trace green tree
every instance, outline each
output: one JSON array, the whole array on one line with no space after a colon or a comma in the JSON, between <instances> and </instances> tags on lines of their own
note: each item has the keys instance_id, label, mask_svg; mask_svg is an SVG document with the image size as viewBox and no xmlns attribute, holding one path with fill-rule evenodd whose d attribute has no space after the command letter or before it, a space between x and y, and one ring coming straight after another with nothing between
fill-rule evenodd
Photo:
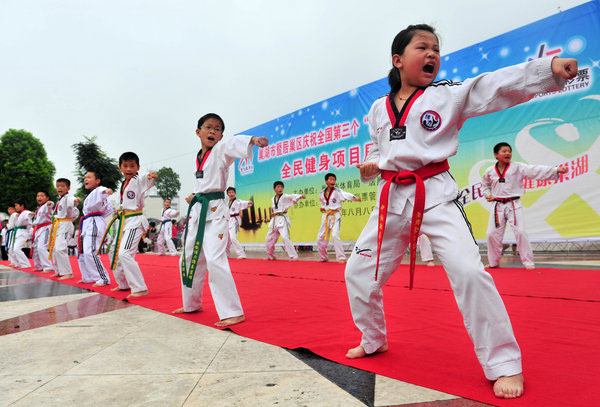
<instances>
[{"instance_id":1,"label":"green tree","mask_svg":"<svg viewBox=\"0 0 600 407\"><path fill-rule=\"evenodd\" d=\"M179 175L173 171L170 167L162 167L157 173L156 187L158 194L163 200L168 198L171 199L179 194L179 191L181 187L181 184L179 180Z\"/></svg>"},{"instance_id":2,"label":"green tree","mask_svg":"<svg viewBox=\"0 0 600 407\"><path fill-rule=\"evenodd\" d=\"M56 191L54 185L55 166L48 158L42 142L30 133L24 130L9 129L0 139L0 210L5 213L8 206L14 204L14 200L20 198L25 200L27 209L33 210L37 207L36 196L39 191L44 190L48 192L52 198L56 198Z\"/></svg>"},{"instance_id":3,"label":"green tree","mask_svg":"<svg viewBox=\"0 0 600 407\"><path fill-rule=\"evenodd\" d=\"M122 176L116 160L107 156L107 155L96 142L96 137L84 137L85 141L77 143L72 146L74 150L76 158L76 174L81 187L77 190L77 195L83 199L90 193L85 188L83 182L85 175L88 171L94 171L100 173L102 180L101 185L111 189L116 190L117 186L121 180Z\"/></svg>"}]
</instances>

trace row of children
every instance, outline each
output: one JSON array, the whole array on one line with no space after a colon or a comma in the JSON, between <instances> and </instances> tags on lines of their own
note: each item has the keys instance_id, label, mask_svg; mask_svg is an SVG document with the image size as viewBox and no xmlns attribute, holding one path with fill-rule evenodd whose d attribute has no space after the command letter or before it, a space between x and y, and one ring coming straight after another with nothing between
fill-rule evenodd
<instances>
[{"instance_id":1,"label":"row of children","mask_svg":"<svg viewBox=\"0 0 600 407\"><path fill-rule=\"evenodd\" d=\"M433 82L440 68L440 50L438 38L432 27L422 24L407 27L396 36L392 44L392 67L388 77L391 88L390 94L375 101L368 115L368 123L373 144L364 162L357 165L363 182L370 182L380 175L377 205L359 237L345 269L346 284L353 320L363 335L359 345L347 351L347 358L357 358L388 351L382 287L398 267L409 244L411 248L411 286L416 241L422 232L427 235L447 274L466 328L486 377L494 382L493 391L497 397L514 398L524 394L521 355L507 312L490 274L486 272L468 222L457 196L459 187L449 171L448 158L456 154L458 147L458 131L468 118L501 110L528 101L536 94L563 89L565 80L577 75L577 60L553 57L537 59L458 83L450 81ZM195 192L186 198L189 204L180 268L182 283L183 307L172 311L177 313L202 311L202 288L210 268L208 282L219 318L218 327L243 322L245 317L227 259L226 251L229 210L225 197L228 168L236 159L250 157L254 146L268 146L267 138L240 135L221 142L225 125L217 114L207 114L200 119L196 131L202 146L194 162ZM119 289L131 289L133 295L147 294L139 268L133 259L136 244L145 225L140 211L144 192L153 184L156 174L138 176L139 160L122 156L118 163L126 179L120 189L119 230L114 240L112 260ZM511 173L517 179L521 166L502 162L509 154L499 155L496 175L490 174L492 186L487 198L498 203L494 213L517 213L519 185L515 180L515 196L504 197L496 186L512 182ZM272 223L287 222L283 196L279 193L275 217ZM54 221L72 215L65 212L67 205L63 192ZM54 223L54 230L62 231L61 224Z\"/></svg>"}]
</instances>

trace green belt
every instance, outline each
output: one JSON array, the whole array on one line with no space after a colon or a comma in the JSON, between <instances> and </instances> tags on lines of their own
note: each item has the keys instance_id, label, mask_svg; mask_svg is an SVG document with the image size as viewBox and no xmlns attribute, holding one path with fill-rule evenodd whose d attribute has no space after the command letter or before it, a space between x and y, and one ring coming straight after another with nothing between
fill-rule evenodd
<instances>
[{"instance_id":1,"label":"green belt","mask_svg":"<svg viewBox=\"0 0 600 407\"><path fill-rule=\"evenodd\" d=\"M27 226L14 226L12 230L13 233L11 237L12 237L10 244L10 247L13 248L15 243L17 231L20 230L27 229Z\"/></svg>"},{"instance_id":2,"label":"green belt","mask_svg":"<svg viewBox=\"0 0 600 407\"><path fill-rule=\"evenodd\" d=\"M115 270L118 260L120 246L122 238L123 230L125 219L130 217L139 216L143 214L142 210L135 211L131 211L119 210L116 214L107 225L105 232L100 242L96 255L99 255L103 244L114 222L118 220L118 225L116 233L116 237L114 243L115 244L113 254L111 261L111 270Z\"/></svg>"},{"instance_id":3,"label":"green belt","mask_svg":"<svg viewBox=\"0 0 600 407\"><path fill-rule=\"evenodd\" d=\"M187 222L184 235L183 250L183 254L181 260L181 265L182 281L185 286L191 288L193 283L193 279L202 246L208 209L208 205L211 200L224 199L225 195L223 191L219 191L203 194L199 193L194 196L189 205L187 215ZM185 250L186 246L187 234L189 227L190 213L193 206L198 202L202 205L199 219L193 253L188 271Z\"/></svg>"}]
</instances>

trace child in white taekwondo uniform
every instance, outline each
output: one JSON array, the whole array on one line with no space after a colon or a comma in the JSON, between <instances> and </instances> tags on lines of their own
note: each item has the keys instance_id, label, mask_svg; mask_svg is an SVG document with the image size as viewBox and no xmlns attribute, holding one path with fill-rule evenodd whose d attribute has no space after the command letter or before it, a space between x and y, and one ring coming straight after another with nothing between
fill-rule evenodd
<instances>
[{"instance_id":1,"label":"child in white taekwondo uniform","mask_svg":"<svg viewBox=\"0 0 600 407\"><path fill-rule=\"evenodd\" d=\"M288 209L301 199L305 199L306 195L294 194L283 194L284 184L281 180L273 183L275 195L272 199L272 217L268 226L269 228L266 238L266 249L269 260L276 260L274 253L277 240L281 236L285 250L290 258L290 262L298 260L298 256L293 244L290 239L290 231L291 223L287 213Z\"/></svg>"},{"instance_id":2,"label":"child in white taekwondo uniform","mask_svg":"<svg viewBox=\"0 0 600 407\"><path fill-rule=\"evenodd\" d=\"M319 197L321 205L322 219L321 225L318 233L317 242L320 259L323 262L328 261L327 248L331 234L337 261L344 264L346 261L346 257L344 253L342 242L340 238L341 218L342 201L355 201L360 202L361 198L335 187L336 183L336 175L328 172L325 176L325 181L327 185L321 192Z\"/></svg>"},{"instance_id":3,"label":"child in white taekwondo uniform","mask_svg":"<svg viewBox=\"0 0 600 407\"><path fill-rule=\"evenodd\" d=\"M138 297L147 295L148 291L140 268L135 260L135 256L138 249L139 242L149 225L147 218L143 214L145 192L154 186L157 176L157 172L150 172L146 175L137 174L140 168L139 157L134 152L124 152L119 159L119 168L124 177L119 193L119 206L114 216L107 226L106 231L98 247L99 251L112 225L116 223L116 230L109 253L109 257L115 280L119 284L110 291L132 290L128 297Z\"/></svg>"},{"instance_id":4,"label":"child in white taekwondo uniform","mask_svg":"<svg viewBox=\"0 0 600 407\"><path fill-rule=\"evenodd\" d=\"M99 257L97 253L101 245L101 241L106 229L106 222L105 218L112 215L114 211L113 207L108 198L112 194L112 190L100 185L102 178L98 172L92 171L88 171L84 178L84 188L91 191L83 202L83 215L80 219L79 223L78 250L78 262L82 278L78 283L94 283L93 286L104 286L110 284L110 277ZM81 198L75 198L76 205L81 202Z\"/></svg>"},{"instance_id":5,"label":"child in white taekwondo uniform","mask_svg":"<svg viewBox=\"0 0 600 407\"><path fill-rule=\"evenodd\" d=\"M55 273L52 277L59 277L59 280L63 280L73 278L72 268L69 260L68 251L68 240L73 235L74 229L73 220L78 217L79 212L75 205L75 197L69 194L70 186L70 180L63 178L59 178L56 182L56 188L60 198L55 207L48 246L49 258L53 262ZM48 207L52 206L52 202L47 202Z\"/></svg>"},{"instance_id":6,"label":"child in white taekwondo uniform","mask_svg":"<svg viewBox=\"0 0 600 407\"><path fill-rule=\"evenodd\" d=\"M525 193L523 179L557 180L562 173L567 173L567 168L562 166L556 167L540 165L528 165L517 162L511 162L512 152L511 146L507 143L501 142L494 147L494 153L497 163L486 170L482 178L483 192L488 202L495 202L490 218L487 233L488 255L489 267L494 268L499 267L502 250L502 242L507 222L511 227L515 236L521 260L526 269L535 269L533 254L529 242L525 228L523 209L520 198Z\"/></svg>"},{"instance_id":7,"label":"child in white taekwondo uniform","mask_svg":"<svg viewBox=\"0 0 600 407\"><path fill-rule=\"evenodd\" d=\"M165 255L165 250L164 246L166 242L166 244L170 255L175 256L177 252L174 244L172 238L173 229L172 228L172 220L179 216L179 212L169 206L171 205L171 199L164 199L164 207L161 216L162 220L157 240L158 249L160 255Z\"/></svg>"},{"instance_id":8,"label":"child in white taekwondo uniform","mask_svg":"<svg viewBox=\"0 0 600 407\"><path fill-rule=\"evenodd\" d=\"M6 244L5 244L8 256L9 261L8 265L12 267L15 266L14 261L14 250L13 252L14 244L15 232L14 228L19 215L15 210L14 206L10 206L7 210L9 216L8 221L6 227L7 231L6 236Z\"/></svg>"},{"instance_id":9,"label":"child in white taekwondo uniform","mask_svg":"<svg viewBox=\"0 0 600 407\"><path fill-rule=\"evenodd\" d=\"M424 233L419 236L417 244L419 249L420 255L423 262L427 263L427 266L431 267L435 266L433 254L430 242L428 238Z\"/></svg>"},{"instance_id":10,"label":"child in white taekwondo uniform","mask_svg":"<svg viewBox=\"0 0 600 407\"><path fill-rule=\"evenodd\" d=\"M25 204L24 200L17 200L14 205L18 216L13 229L14 234L13 257L14 266L18 268L29 268L31 265L23 250L30 236L33 213L25 208Z\"/></svg>"},{"instance_id":11,"label":"child in white taekwondo uniform","mask_svg":"<svg viewBox=\"0 0 600 407\"><path fill-rule=\"evenodd\" d=\"M209 270L208 282L219 319L215 326L228 326L243 322L245 317L229 265L226 253L228 234L229 210L224 193L228 177L228 170L237 158L252 157L253 145L263 147L268 145L268 140L263 137L254 137L242 135L235 136L224 142L220 142L223 136L224 122L218 114L208 113L200 118L197 125L196 134L201 140L202 149L198 152L195 162L195 192L186 198L189 204L184 235L183 250L180 262L183 307L172 311L178 313L202 311L202 298L204 283Z\"/></svg>"},{"instance_id":12,"label":"child in white taekwondo uniform","mask_svg":"<svg viewBox=\"0 0 600 407\"><path fill-rule=\"evenodd\" d=\"M48 258L48 245L52 221L52 202L48 206L49 196L46 191L39 191L36 196L36 200L39 206L35 213L33 223L32 246L32 257L34 265L34 271L39 271L50 272L54 270L52 263Z\"/></svg>"},{"instance_id":13,"label":"child in white taekwondo uniform","mask_svg":"<svg viewBox=\"0 0 600 407\"><path fill-rule=\"evenodd\" d=\"M564 86L564 79L576 77L578 61L571 59L545 58L487 73L461 83L445 81L432 83L440 67L439 41L430 25L409 26L398 34L392 44L392 69L389 75L391 94L375 101L367 117L373 145L364 163L357 165L363 181L368 182L381 174L377 205L357 242L346 268L346 282L354 322L363 334L360 345L347 351L347 358L357 358L388 349L383 304L382 287L397 268L409 243L411 247L411 287L417 239L421 232L426 234L446 271L465 324L486 377L495 381L493 390L496 397L515 398L524 392L520 350L515 339L508 315L490 274L485 271L478 248L461 205L455 200L458 190L457 184L448 170L447 158L456 154L458 146L458 132L467 118L498 111L529 100L537 93L557 90Z\"/></svg>"},{"instance_id":14,"label":"child in white taekwondo uniform","mask_svg":"<svg viewBox=\"0 0 600 407\"><path fill-rule=\"evenodd\" d=\"M253 201L245 201L236 198L236 189L230 186L227 190L229 213L229 226L228 224L229 238L227 248L227 255L229 256L231 246L239 259L245 259L246 257L245 251L237 239L238 234L241 221L241 211L246 209L253 205Z\"/></svg>"}]
</instances>

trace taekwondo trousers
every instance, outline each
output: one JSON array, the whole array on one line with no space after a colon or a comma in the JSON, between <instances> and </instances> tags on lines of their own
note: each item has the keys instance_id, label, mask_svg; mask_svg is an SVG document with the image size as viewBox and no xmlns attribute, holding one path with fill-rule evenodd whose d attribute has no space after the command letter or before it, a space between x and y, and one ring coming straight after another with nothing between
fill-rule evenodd
<instances>
[{"instance_id":1,"label":"taekwondo trousers","mask_svg":"<svg viewBox=\"0 0 600 407\"><path fill-rule=\"evenodd\" d=\"M13 244L15 237L16 230L12 229L8 231L7 230L6 239L6 248L9 262L13 264L15 264L14 251L14 244Z\"/></svg>"},{"instance_id":2,"label":"taekwondo trousers","mask_svg":"<svg viewBox=\"0 0 600 407\"><path fill-rule=\"evenodd\" d=\"M20 229L16 231L14 243L13 256L13 262L16 268L27 268L32 267L27 257L23 251L23 248L25 248L29 232L27 229Z\"/></svg>"},{"instance_id":3,"label":"taekwondo trousers","mask_svg":"<svg viewBox=\"0 0 600 407\"><path fill-rule=\"evenodd\" d=\"M48 244L51 225L48 225L37 229L35 233L35 240L32 245L33 247L33 254L34 270L40 270L49 271L54 270L52 263L48 258Z\"/></svg>"},{"instance_id":4,"label":"taekwondo trousers","mask_svg":"<svg viewBox=\"0 0 600 407\"><path fill-rule=\"evenodd\" d=\"M339 261L346 260L343 248L343 244L340 238L341 218L341 212L337 212L329 216L323 212L322 221L318 234L317 242L319 255L321 261L327 261L327 247L329 242L329 238L326 233L327 229L327 223L329 223L329 230L335 251L336 255L336 260Z\"/></svg>"},{"instance_id":5,"label":"taekwondo trousers","mask_svg":"<svg viewBox=\"0 0 600 407\"><path fill-rule=\"evenodd\" d=\"M514 233L522 264L525 266L534 266L534 259L532 251L525 228L523 209L520 205L513 208L513 202L504 203L496 202L497 207L493 208L488 225L487 235L488 253L488 261L490 266L495 267L499 266L502 253L502 244L507 222ZM494 213L497 208L498 220L499 226L495 226L495 215Z\"/></svg>"},{"instance_id":6,"label":"taekwondo trousers","mask_svg":"<svg viewBox=\"0 0 600 407\"><path fill-rule=\"evenodd\" d=\"M177 253L175 246L172 239L172 223L170 222L162 224L157 240L158 250L160 255L165 255L165 251L164 244L166 243L168 251L169 251L169 255L176 255Z\"/></svg>"},{"instance_id":7,"label":"taekwondo trousers","mask_svg":"<svg viewBox=\"0 0 600 407\"><path fill-rule=\"evenodd\" d=\"M208 283L216 310L220 320L240 316L244 314L241 303L229 265L226 253L228 234L228 218L223 217L206 221L203 240L191 288L186 286L182 282L182 290L183 308L185 312L193 312L202 308L202 299L204 284L208 272ZM185 245L185 257L181 256L179 264L181 273L181 261L186 261L187 266L191 263L200 214L201 204L197 203L191 208L191 218L187 224L189 228Z\"/></svg>"},{"instance_id":8,"label":"taekwondo trousers","mask_svg":"<svg viewBox=\"0 0 600 407\"><path fill-rule=\"evenodd\" d=\"M487 379L494 380L500 377L521 373L521 353L515 338L507 312L490 274L486 272L481 261L478 248L461 205L456 201L450 201L427 209L424 214L421 231L428 236L434 250L444 266L467 331L474 344L475 352ZM361 343L366 353L372 353L386 343L386 325L384 316L382 287L398 267L409 243L410 225L413 207L408 201L401 215L388 212L379 263L378 281L375 281L377 250L378 211L374 210L357 241L355 249L348 262L345 275L348 293L354 322L362 333Z\"/></svg>"},{"instance_id":9,"label":"taekwondo trousers","mask_svg":"<svg viewBox=\"0 0 600 407\"><path fill-rule=\"evenodd\" d=\"M135 259L138 248L139 242L142 237L145 229L142 225L137 227L124 230L120 243L117 263L113 272L116 281L120 289L124 290L131 289L131 293L146 291L147 287L140 268ZM114 238L109 254L109 259L112 259L114 254L116 238Z\"/></svg>"},{"instance_id":10,"label":"taekwondo trousers","mask_svg":"<svg viewBox=\"0 0 600 407\"><path fill-rule=\"evenodd\" d=\"M418 239L417 244L419 249L420 255L422 261L425 262L433 261L434 257L432 252L431 245L426 235L422 234L421 234Z\"/></svg>"},{"instance_id":11,"label":"taekwondo trousers","mask_svg":"<svg viewBox=\"0 0 600 407\"><path fill-rule=\"evenodd\" d=\"M290 239L289 231L289 227L287 215L285 216L277 215L273 220L273 225L269 229L266 238L266 250L269 259L274 260L275 245L280 235L283 241L284 248L290 259L294 260L298 258L298 256L293 244Z\"/></svg>"},{"instance_id":12,"label":"taekwondo trousers","mask_svg":"<svg viewBox=\"0 0 600 407\"><path fill-rule=\"evenodd\" d=\"M230 252L230 248L232 248L238 258L243 259L247 257L243 248L239 242L237 238L239 230L239 225L237 219L234 217L230 217L228 225L229 236L229 240L227 246L227 256Z\"/></svg>"},{"instance_id":13,"label":"taekwondo trousers","mask_svg":"<svg viewBox=\"0 0 600 407\"><path fill-rule=\"evenodd\" d=\"M90 217L85 219L82 229L81 241L82 245L81 252L78 256L78 263L81 273L83 283L95 283L101 285L106 285L110 284L110 277L100 259L96 254L101 243L101 240L104 234L106 226L104 219L100 219L96 217Z\"/></svg>"},{"instance_id":14,"label":"taekwondo trousers","mask_svg":"<svg viewBox=\"0 0 600 407\"><path fill-rule=\"evenodd\" d=\"M74 226L71 221L64 221L59 223L55 226L57 229L55 242L52 257L54 268L59 276L73 274L68 254L68 240L73 236Z\"/></svg>"}]
</instances>

